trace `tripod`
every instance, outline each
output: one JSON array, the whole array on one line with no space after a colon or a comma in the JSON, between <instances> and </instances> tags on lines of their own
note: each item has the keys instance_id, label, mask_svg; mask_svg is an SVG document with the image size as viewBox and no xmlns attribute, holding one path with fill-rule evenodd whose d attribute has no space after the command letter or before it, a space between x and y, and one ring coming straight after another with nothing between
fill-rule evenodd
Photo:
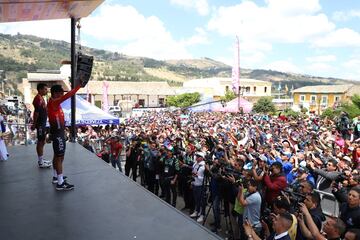
<instances>
[{"instance_id":1,"label":"tripod","mask_svg":"<svg viewBox=\"0 0 360 240\"><path fill-rule=\"evenodd\" d=\"M226 208L225 205L225 201L222 199L218 199L220 207L219 217L221 218L221 214L225 215L224 216L225 223L225 227L226 231L225 232L227 235L227 239L235 239L233 228L231 222L230 216L230 212L229 208ZM213 198L210 193L209 199L211 198L210 204L206 212L202 226L203 225L204 226L205 225L211 210L214 210L214 198ZM205 184L207 185L204 185L205 190L204 199L206 205L208 203L207 198L208 192L211 192L209 191L205 191L209 188L209 184ZM204 182L208 182L208 177L206 177L206 181ZM215 223L215 228L219 226L216 226L217 223ZM219 198L221 197L219 196L218 196ZM220 208L223 207L223 209ZM220 223L220 218L219 221Z\"/></svg>"}]
</instances>

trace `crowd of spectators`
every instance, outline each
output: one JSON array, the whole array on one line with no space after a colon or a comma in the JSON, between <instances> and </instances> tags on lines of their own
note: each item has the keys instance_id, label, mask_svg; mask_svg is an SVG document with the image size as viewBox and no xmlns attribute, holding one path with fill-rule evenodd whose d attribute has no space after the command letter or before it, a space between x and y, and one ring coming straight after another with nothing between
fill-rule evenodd
<instances>
[{"instance_id":1,"label":"crowd of spectators","mask_svg":"<svg viewBox=\"0 0 360 240\"><path fill-rule=\"evenodd\" d=\"M124 173L173 206L178 207L178 197L183 198L184 204L182 211L188 212L190 217L203 224L209 221L213 232L218 233L226 227L234 239L360 239L360 190L359 184L360 156L360 117L350 120L344 111L336 121L321 119L317 115L297 118L288 118L284 116L220 113L186 113L176 112L146 112L140 117L126 119L120 126L93 127L89 126L78 128L77 141L114 167L122 171L121 159L125 162ZM326 216L322 208L322 202L331 197L335 197L339 205L339 211ZM185 113L188 118L181 118Z\"/></svg>"},{"instance_id":2,"label":"crowd of spectators","mask_svg":"<svg viewBox=\"0 0 360 240\"><path fill-rule=\"evenodd\" d=\"M188 118L181 118L182 112L161 112L159 113L146 113L140 117L128 119L123 125L95 129L88 127L78 131L78 135L86 147L108 162L113 158L111 143L117 142L124 147L125 163L125 174L140 182L143 186L176 208L178 196L184 199L184 210L200 224L211 220L212 231L219 232L225 223L235 239L359 239L360 219L360 190L359 183L360 141L360 118L350 120L345 112L335 121L312 116L294 119L281 116L220 113L188 113ZM340 213L334 212L326 217L322 208L322 202L334 195L339 205ZM100 151L91 145L91 139L99 139L103 139ZM210 210L212 217L207 217Z\"/></svg>"}]
</instances>

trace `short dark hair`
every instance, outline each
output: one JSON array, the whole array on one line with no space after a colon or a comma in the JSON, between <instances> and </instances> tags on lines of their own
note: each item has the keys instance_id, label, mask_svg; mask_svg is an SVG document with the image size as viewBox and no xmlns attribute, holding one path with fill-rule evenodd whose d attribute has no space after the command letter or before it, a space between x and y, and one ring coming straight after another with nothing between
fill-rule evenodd
<instances>
[{"instance_id":1,"label":"short dark hair","mask_svg":"<svg viewBox=\"0 0 360 240\"><path fill-rule=\"evenodd\" d=\"M283 171L283 167L282 163L278 162L274 162L271 166L271 168L274 167L278 168L281 172Z\"/></svg>"},{"instance_id":2,"label":"short dark hair","mask_svg":"<svg viewBox=\"0 0 360 240\"><path fill-rule=\"evenodd\" d=\"M312 201L313 202L318 206L320 206L321 199L320 194L316 192L311 192L313 193L309 193L308 196L310 196Z\"/></svg>"},{"instance_id":3,"label":"short dark hair","mask_svg":"<svg viewBox=\"0 0 360 240\"><path fill-rule=\"evenodd\" d=\"M38 83L37 85L37 89L38 91L43 89L48 86L46 85L48 84L43 83Z\"/></svg>"},{"instance_id":4,"label":"short dark hair","mask_svg":"<svg viewBox=\"0 0 360 240\"><path fill-rule=\"evenodd\" d=\"M248 184L254 187L258 188L258 182L254 179L249 179L248 182Z\"/></svg>"},{"instance_id":5,"label":"short dark hair","mask_svg":"<svg viewBox=\"0 0 360 240\"><path fill-rule=\"evenodd\" d=\"M360 187L358 186L354 186L356 187L352 187L350 190L350 191L354 191L357 192L360 196Z\"/></svg>"},{"instance_id":6,"label":"short dark hair","mask_svg":"<svg viewBox=\"0 0 360 240\"><path fill-rule=\"evenodd\" d=\"M291 214L287 212L283 213L280 213L280 217L285 219L291 222L292 223L293 222L293 218Z\"/></svg>"},{"instance_id":7,"label":"short dark hair","mask_svg":"<svg viewBox=\"0 0 360 240\"><path fill-rule=\"evenodd\" d=\"M346 230L346 226L344 222L339 218L332 218L335 220L334 229L335 227L338 232L341 237L345 232Z\"/></svg>"},{"instance_id":8,"label":"short dark hair","mask_svg":"<svg viewBox=\"0 0 360 240\"><path fill-rule=\"evenodd\" d=\"M360 240L360 229L352 228L353 229L348 229L347 232L350 232L355 234L355 238L356 240Z\"/></svg>"},{"instance_id":9,"label":"short dark hair","mask_svg":"<svg viewBox=\"0 0 360 240\"><path fill-rule=\"evenodd\" d=\"M330 159L328 162L332 164L333 166L337 168L337 161L334 159Z\"/></svg>"},{"instance_id":10,"label":"short dark hair","mask_svg":"<svg viewBox=\"0 0 360 240\"><path fill-rule=\"evenodd\" d=\"M280 209L285 209L283 210L289 211L291 207L289 202L283 197L282 196L278 196L273 202L273 206L275 206Z\"/></svg>"},{"instance_id":11,"label":"short dark hair","mask_svg":"<svg viewBox=\"0 0 360 240\"><path fill-rule=\"evenodd\" d=\"M61 85L53 85L51 88L51 94L60 92L64 92L64 90Z\"/></svg>"}]
</instances>

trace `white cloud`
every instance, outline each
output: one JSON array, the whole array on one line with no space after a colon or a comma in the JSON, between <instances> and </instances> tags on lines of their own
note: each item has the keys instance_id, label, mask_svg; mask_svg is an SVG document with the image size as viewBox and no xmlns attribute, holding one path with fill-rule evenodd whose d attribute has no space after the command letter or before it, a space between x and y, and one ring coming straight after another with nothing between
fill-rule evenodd
<instances>
[{"instance_id":1,"label":"white cloud","mask_svg":"<svg viewBox=\"0 0 360 240\"><path fill-rule=\"evenodd\" d=\"M318 0L305 0L307 2L295 0L288 1L272 0L266 0L266 7L261 7L250 1L245 1L237 5L228 7L219 7L208 23L208 28L219 33L224 36L231 36L238 35L243 39L249 41L255 39L258 41L288 43L299 43L309 41L309 39L328 32L334 29L335 25L328 20L327 16L318 12L321 8Z\"/></svg>"},{"instance_id":2,"label":"white cloud","mask_svg":"<svg viewBox=\"0 0 360 240\"><path fill-rule=\"evenodd\" d=\"M201 28L195 28L196 34L189 38L182 41L185 46L190 46L200 44L209 44L210 42L208 38L207 34L205 30Z\"/></svg>"},{"instance_id":3,"label":"white cloud","mask_svg":"<svg viewBox=\"0 0 360 240\"><path fill-rule=\"evenodd\" d=\"M342 64L345 68L352 69L359 69L360 71L359 65L360 67L360 59L351 59L347 61Z\"/></svg>"},{"instance_id":4,"label":"white cloud","mask_svg":"<svg viewBox=\"0 0 360 240\"><path fill-rule=\"evenodd\" d=\"M334 55L322 55L320 56L316 56L308 57L305 59L309 62L332 62L336 61L336 56Z\"/></svg>"},{"instance_id":5,"label":"white cloud","mask_svg":"<svg viewBox=\"0 0 360 240\"><path fill-rule=\"evenodd\" d=\"M315 13L321 10L321 7L318 0L304 0L300 1L296 0L290 0L286 1L282 0L265 0L268 5L269 9L271 9L274 11L287 15L294 15L306 13Z\"/></svg>"},{"instance_id":6,"label":"white cloud","mask_svg":"<svg viewBox=\"0 0 360 240\"><path fill-rule=\"evenodd\" d=\"M360 10L352 10L348 12L341 11L337 11L333 13L332 18L336 21L347 21L351 19L352 18L360 17Z\"/></svg>"},{"instance_id":7,"label":"white cloud","mask_svg":"<svg viewBox=\"0 0 360 240\"><path fill-rule=\"evenodd\" d=\"M295 65L290 61L282 60L278 60L280 61L275 61L269 64L268 64L263 68L266 69L273 70L277 71L295 73L300 73L303 71Z\"/></svg>"},{"instance_id":8,"label":"white cloud","mask_svg":"<svg viewBox=\"0 0 360 240\"><path fill-rule=\"evenodd\" d=\"M311 74L314 75L322 75L326 74L329 75L329 72L333 72L334 68L335 67L331 65L326 63L320 62L315 62L307 66L306 67L306 71L313 73Z\"/></svg>"},{"instance_id":9,"label":"white cloud","mask_svg":"<svg viewBox=\"0 0 360 240\"><path fill-rule=\"evenodd\" d=\"M342 64L342 67L346 68L343 74L342 77L347 79L360 80L360 67L359 69L360 63L360 58L352 58Z\"/></svg>"},{"instance_id":10,"label":"white cloud","mask_svg":"<svg viewBox=\"0 0 360 240\"><path fill-rule=\"evenodd\" d=\"M70 42L70 20L45 20L41 21L18 22L8 23L0 23L0 32L13 35L18 33L38 36L40 37L59 40L63 40L69 42Z\"/></svg>"},{"instance_id":11,"label":"white cloud","mask_svg":"<svg viewBox=\"0 0 360 240\"><path fill-rule=\"evenodd\" d=\"M93 16L83 19L82 30L85 34L89 35L101 41L113 41L109 46L104 46L104 48L130 55L148 57L160 59L190 58L191 54L187 51L183 42L174 40L169 30L167 31L162 21L155 16L146 17L139 13L133 6L112 5L104 4L100 7L99 15Z\"/></svg>"},{"instance_id":12,"label":"white cloud","mask_svg":"<svg viewBox=\"0 0 360 240\"><path fill-rule=\"evenodd\" d=\"M170 0L170 3L180 6L186 9L195 9L201 16L205 16L208 15L210 10L209 5L207 0Z\"/></svg>"},{"instance_id":13,"label":"white cloud","mask_svg":"<svg viewBox=\"0 0 360 240\"><path fill-rule=\"evenodd\" d=\"M312 44L313 46L321 48L338 47L360 47L360 33L348 28L342 28L331 32L324 36L316 39Z\"/></svg>"}]
</instances>

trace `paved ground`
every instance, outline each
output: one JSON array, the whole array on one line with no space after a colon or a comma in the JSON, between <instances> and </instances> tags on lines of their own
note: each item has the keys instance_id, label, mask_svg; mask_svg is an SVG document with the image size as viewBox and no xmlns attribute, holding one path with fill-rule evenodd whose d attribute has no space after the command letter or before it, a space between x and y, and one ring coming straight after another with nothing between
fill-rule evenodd
<instances>
[{"instance_id":1,"label":"paved ground","mask_svg":"<svg viewBox=\"0 0 360 240\"><path fill-rule=\"evenodd\" d=\"M8 162L0 162L0 239L9 240L31 239L42 240L73 240L84 239L89 240L110 239L160 239L219 239L218 237L189 218L184 214L170 206L122 174L110 167L91 153L77 144L69 143L67 147L67 151L64 164L65 174L69 177L69 181L75 184L75 190L67 193L56 191L51 182L53 169L38 169L35 154L35 146L18 146L9 148L10 158ZM46 145L45 157L51 159L51 145Z\"/></svg>"}]
</instances>

